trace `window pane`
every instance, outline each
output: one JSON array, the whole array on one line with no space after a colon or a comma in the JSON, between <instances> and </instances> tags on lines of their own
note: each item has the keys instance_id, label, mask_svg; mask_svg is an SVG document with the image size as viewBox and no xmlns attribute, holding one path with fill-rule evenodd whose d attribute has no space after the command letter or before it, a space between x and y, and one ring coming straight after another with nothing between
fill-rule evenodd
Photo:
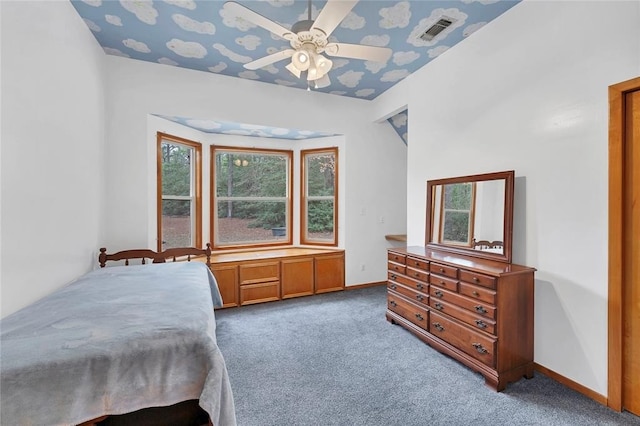
<instances>
[{"instance_id":1,"label":"window pane","mask_svg":"<svg viewBox=\"0 0 640 426\"><path fill-rule=\"evenodd\" d=\"M216 195L230 197L285 197L287 193L288 156L275 154L220 151L216 153Z\"/></svg>"},{"instance_id":2,"label":"window pane","mask_svg":"<svg viewBox=\"0 0 640 426\"><path fill-rule=\"evenodd\" d=\"M445 192L444 209L471 210L472 191L472 185L468 182L463 184L451 184L445 185Z\"/></svg>"},{"instance_id":3,"label":"window pane","mask_svg":"<svg viewBox=\"0 0 640 426\"><path fill-rule=\"evenodd\" d=\"M162 195L172 195L189 196L190 194L192 180L191 175L192 170L191 161L193 148L163 142L161 147L162 151Z\"/></svg>"},{"instance_id":4,"label":"window pane","mask_svg":"<svg viewBox=\"0 0 640 426\"><path fill-rule=\"evenodd\" d=\"M166 200L162 199L162 227L163 249L175 247L186 247L193 246L192 241L192 202L189 200Z\"/></svg>"},{"instance_id":5,"label":"window pane","mask_svg":"<svg viewBox=\"0 0 640 426\"><path fill-rule=\"evenodd\" d=\"M469 218L470 216L468 212L446 211L445 213L443 235L444 240L448 242L452 242L469 243Z\"/></svg>"},{"instance_id":6,"label":"window pane","mask_svg":"<svg viewBox=\"0 0 640 426\"><path fill-rule=\"evenodd\" d=\"M334 200L312 200L308 202L307 231L307 238L315 240L323 240L334 241Z\"/></svg>"},{"instance_id":7,"label":"window pane","mask_svg":"<svg viewBox=\"0 0 640 426\"><path fill-rule=\"evenodd\" d=\"M217 243L226 244L263 242L267 241L271 242L286 239L286 220L287 216L286 201L281 202L267 201L224 201L218 202L216 231Z\"/></svg>"},{"instance_id":8,"label":"window pane","mask_svg":"<svg viewBox=\"0 0 640 426\"><path fill-rule=\"evenodd\" d=\"M307 195L311 197L314 196L329 196L334 195L335 161L335 156L331 153L324 153L326 154L306 155L307 191Z\"/></svg>"}]
</instances>

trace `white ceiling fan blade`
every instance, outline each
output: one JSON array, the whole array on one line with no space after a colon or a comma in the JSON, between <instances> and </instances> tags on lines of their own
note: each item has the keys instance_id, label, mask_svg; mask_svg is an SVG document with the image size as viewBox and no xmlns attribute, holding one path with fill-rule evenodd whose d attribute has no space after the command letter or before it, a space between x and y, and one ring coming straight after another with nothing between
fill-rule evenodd
<instances>
[{"instance_id":1,"label":"white ceiling fan blade","mask_svg":"<svg viewBox=\"0 0 640 426\"><path fill-rule=\"evenodd\" d=\"M261 27L282 38L290 41L295 36L290 30L271 20L233 1L229 1L224 4L223 8L236 16L256 25Z\"/></svg>"},{"instance_id":2,"label":"white ceiling fan blade","mask_svg":"<svg viewBox=\"0 0 640 426\"><path fill-rule=\"evenodd\" d=\"M349 13L358 1L359 0L328 0L324 7L320 12L312 26L311 31L316 30L321 31L327 38Z\"/></svg>"},{"instance_id":3,"label":"white ceiling fan blade","mask_svg":"<svg viewBox=\"0 0 640 426\"><path fill-rule=\"evenodd\" d=\"M373 46L342 43L328 43L324 51L328 55L333 56L366 60L376 62L386 62L391 57L392 51L390 48Z\"/></svg>"},{"instance_id":4,"label":"white ceiling fan blade","mask_svg":"<svg viewBox=\"0 0 640 426\"><path fill-rule=\"evenodd\" d=\"M291 57L295 51L294 49L287 49L258 59L243 65L245 68L251 70L256 70L272 64L281 60Z\"/></svg>"}]
</instances>

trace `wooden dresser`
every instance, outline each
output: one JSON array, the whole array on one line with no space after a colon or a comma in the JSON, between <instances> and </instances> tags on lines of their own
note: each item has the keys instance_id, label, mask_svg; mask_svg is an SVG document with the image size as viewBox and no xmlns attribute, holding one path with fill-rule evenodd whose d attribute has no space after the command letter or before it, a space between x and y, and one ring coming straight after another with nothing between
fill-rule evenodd
<instances>
[{"instance_id":1,"label":"wooden dresser","mask_svg":"<svg viewBox=\"0 0 640 426\"><path fill-rule=\"evenodd\" d=\"M499 392L510 382L518 381L521 377L532 378L534 370L533 358L534 302L534 269L529 267L438 251L423 247L389 248L388 255L387 307L386 316L388 321L402 326L434 348L456 359L484 376L487 384Z\"/></svg>"},{"instance_id":2,"label":"wooden dresser","mask_svg":"<svg viewBox=\"0 0 640 426\"><path fill-rule=\"evenodd\" d=\"M338 249L293 247L289 248L252 250L218 253L212 253L210 268L216 279L222 296L225 308L329 292L343 290L345 285L345 261L344 250Z\"/></svg>"}]
</instances>

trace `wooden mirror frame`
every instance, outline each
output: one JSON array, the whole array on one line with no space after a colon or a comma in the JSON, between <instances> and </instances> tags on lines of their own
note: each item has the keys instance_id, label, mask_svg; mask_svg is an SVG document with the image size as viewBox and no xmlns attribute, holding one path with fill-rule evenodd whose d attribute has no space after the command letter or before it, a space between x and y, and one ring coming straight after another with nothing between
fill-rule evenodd
<instances>
[{"instance_id":1,"label":"wooden mirror frame","mask_svg":"<svg viewBox=\"0 0 640 426\"><path fill-rule=\"evenodd\" d=\"M426 211L427 215L425 244L427 248L463 255L498 261L511 264L512 253L513 217L514 183L514 170L510 171L505 171L441 179L427 181L427 202ZM433 188L440 185L459 183L474 183L493 180L504 180L505 184L504 214L503 227L503 253L486 252L466 247L431 242L433 234L434 217L433 194Z\"/></svg>"}]
</instances>

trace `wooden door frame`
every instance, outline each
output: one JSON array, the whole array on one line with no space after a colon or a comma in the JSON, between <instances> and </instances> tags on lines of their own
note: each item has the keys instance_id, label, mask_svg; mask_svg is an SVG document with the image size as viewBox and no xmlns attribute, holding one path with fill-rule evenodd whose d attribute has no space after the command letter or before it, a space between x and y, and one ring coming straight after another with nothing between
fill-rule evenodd
<instances>
[{"instance_id":1,"label":"wooden door frame","mask_svg":"<svg viewBox=\"0 0 640 426\"><path fill-rule=\"evenodd\" d=\"M624 256L624 213L623 206L624 196L625 109L625 93L640 89L640 77L623 82L609 86L609 191L608 202L609 206L608 245L608 388L607 405L611 408L618 411L622 411L623 367L622 351L623 339L623 311L622 307L624 286L622 269Z\"/></svg>"}]
</instances>

